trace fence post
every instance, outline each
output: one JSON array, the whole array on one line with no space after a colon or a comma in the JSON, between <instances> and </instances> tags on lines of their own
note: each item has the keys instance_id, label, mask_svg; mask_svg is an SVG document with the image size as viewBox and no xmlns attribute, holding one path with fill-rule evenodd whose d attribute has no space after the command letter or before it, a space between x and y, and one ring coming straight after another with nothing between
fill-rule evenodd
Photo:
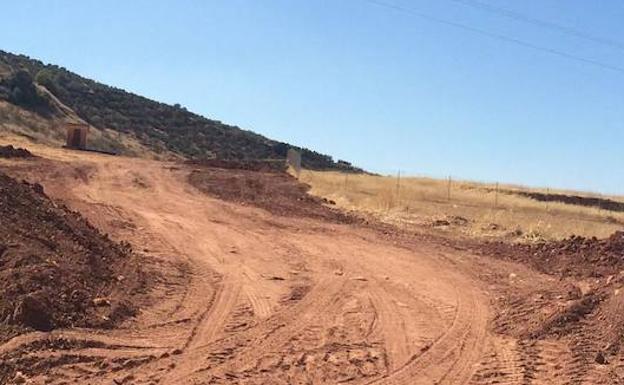
<instances>
[{"instance_id":1,"label":"fence post","mask_svg":"<svg viewBox=\"0 0 624 385\"><path fill-rule=\"evenodd\" d=\"M496 182L495 193L495 202L494 207L497 208L498 206L498 202L499 186L499 182Z\"/></svg>"},{"instance_id":2,"label":"fence post","mask_svg":"<svg viewBox=\"0 0 624 385\"><path fill-rule=\"evenodd\" d=\"M450 201L451 199L451 185L452 181L451 176L448 177L447 190L447 200Z\"/></svg>"},{"instance_id":3,"label":"fence post","mask_svg":"<svg viewBox=\"0 0 624 385\"><path fill-rule=\"evenodd\" d=\"M550 188L547 188L547 190L546 195L547 193L546 202L546 211L549 211L549 206L550 192Z\"/></svg>"},{"instance_id":4,"label":"fence post","mask_svg":"<svg viewBox=\"0 0 624 385\"><path fill-rule=\"evenodd\" d=\"M400 206L400 185L401 171L399 170L398 169L397 178L396 192L397 198L397 206Z\"/></svg>"}]
</instances>

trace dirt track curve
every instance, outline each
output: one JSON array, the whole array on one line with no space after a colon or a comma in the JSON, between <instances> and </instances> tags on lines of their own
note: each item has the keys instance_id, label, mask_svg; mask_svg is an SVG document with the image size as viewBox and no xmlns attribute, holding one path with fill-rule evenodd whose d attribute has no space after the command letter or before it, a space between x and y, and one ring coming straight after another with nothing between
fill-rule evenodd
<instances>
[{"instance_id":1,"label":"dirt track curve","mask_svg":"<svg viewBox=\"0 0 624 385\"><path fill-rule=\"evenodd\" d=\"M188 169L179 165L143 160L90 155L70 172L60 171L41 181L52 195L60 197L112 235L127 240L153 258L153 268L163 274L154 290L157 300L120 329L105 331L71 330L26 334L0 346L0 354L27 354L32 362L45 368L29 379L32 383L145 384L455 384L532 383L522 375L523 366L515 342L490 333L493 316L487 283L477 278L484 267L474 263L477 257L430 243L402 244L361 226L333 224L311 219L273 216L265 211L210 198L187 183ZM60 342L67 344L63 349L39 347Z\"/></svg>"}]
</instances>

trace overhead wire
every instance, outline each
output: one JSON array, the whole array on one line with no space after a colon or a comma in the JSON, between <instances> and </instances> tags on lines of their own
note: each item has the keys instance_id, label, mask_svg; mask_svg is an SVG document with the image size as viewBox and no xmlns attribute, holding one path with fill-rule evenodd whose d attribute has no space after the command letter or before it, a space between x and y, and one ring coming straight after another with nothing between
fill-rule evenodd
<instances>
[{"instance_id":1,"label":"overhead wire","mask_svg":"<svg viewBox=\"0 0 624 385\"><path fill-rule=\"evenodd\" d=\"M460 4L487 12L493 13L518 21L566 34L595 43L606 45L617 49L624 50L624 43L616 40L593 35L583 31L567 26L550 21L541 19L524 14L516 11L475 0L447 0Z\"/></svg>"},{"instance_id":2,"label":"overhead wire","mask_svg":"<svg viewBox=\"0 0 624 385\"><path fill-rule=\"evenodd\" d=\"M378 0L361 0L375 5L419 17L427 21L450 26L494 39L496 39L534 50L544 52L553 55L602 68L620 73L624 73L624 67L614 65L596 60L583 57L553 48L539 45L523 40L490 31L458 22L452 21L428 14L412 8Z\"/></svg>"}]
</instances>

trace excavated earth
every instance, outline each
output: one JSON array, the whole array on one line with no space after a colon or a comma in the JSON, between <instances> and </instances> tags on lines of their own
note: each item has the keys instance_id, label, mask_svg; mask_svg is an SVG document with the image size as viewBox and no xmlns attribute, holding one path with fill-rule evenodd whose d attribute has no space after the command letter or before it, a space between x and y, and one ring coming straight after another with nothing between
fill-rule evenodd
<instances>
[{"instance_id":1,"label":"excavated earth","mask_svg":"<svg viewBox=\"0 0 624 385\"><path fill-rule=\"evenodd\" d=\"M30 158L34 157L28 150L21 148L16 148L12 145L7 145L5 146L0 146L0 158Z\"/></svg>"},{"instance_id":2,"label":"excavated earth","mask_svg":"<svg viewBox=\"0 0 624 385\"><path fill-rule=\"evenodd\" d=\"M112 328L135 313L134 296L147 285L141 277L138 258L133 254L128 244L117 244L101 233L77 213L55 203L46 196L41 185L18 181L0 172L0 279L3 283L0 289L0 342L5 342L16 335L31 331L49 331L60 328ZM0 381L6 383L17 368L10 360L1 360L0 365Z\"/></svg>"},{"instance_id":3,"label":"excavated earth","mask_svg":"<svg viewBox=\"0 0 624 385\"><path fill-rule=\"evenodd\" d=\"M624 321L621 233L607 240L572 239L541 245L480 244L416 234L361 220L333 209L329 203L306 195L307 188L282 171L257 165L167 163L35 147L35 160L0 160L0 168L12 176L41 184L42 188L18 183L20 189L47 203L40 190L78 212L115 242L127 241L142 254L143 279L114 279L120 266L131 266L128 246L115 246L106 253L96 247L75 248L87 255L80 274L52 281L83 285L88 294L84 309L71 307L73 303L58 299L52 326L38 331L23 325L11 332L15 337L0 345L1 383L64 384L420 384L615 384L624 382L624 356L620 351ZM111 304L124 300L132 305L128 318L99 325L98 320L116 318L100 312L109 306L95 306L96 298L110 298ZM32 246L49 261L77 258L80 254L46 252L37 237ZM106 254L103 274L89 266L90 259ZM115 290L126 282L141 282L142 294L133 295L132 288ZM47 219L31 213L34 225ZM48 282L33 274L32 282ZM100 278L109 283L97 286Z\"/></svg>"}]
</instances>

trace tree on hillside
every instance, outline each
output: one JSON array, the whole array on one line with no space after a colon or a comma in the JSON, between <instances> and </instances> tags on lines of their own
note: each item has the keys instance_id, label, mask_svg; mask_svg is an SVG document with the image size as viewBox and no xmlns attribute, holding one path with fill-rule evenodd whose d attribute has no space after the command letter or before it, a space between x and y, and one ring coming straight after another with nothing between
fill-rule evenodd
<instances>
[{"instance_id":1,"label":"tree on hillside","mask_svg":"<svg viewBox=\"0 0 624 385\"><path fill-rule=\"evenodd\" d=\"M51 106L47 98L41 95L38 91L34 83L31 73L26 69L20 68L9 77L3 80L0 86L4 90L0 94L11 103L39 113L45 115L52 113Z\"/></svg>"},{"instance_id":2,"label":"tree on hillside","mask_svg":"<svg viewBox=\"0 0 624 385\"><path fill-rule=\"evenodd\" d=\"M36 83L45 87L51 92L56 95L58 92L58 90L55 79L55 74L50 70L44 68L38 72L35 78Z\"/></svg>"}]
</instances>

